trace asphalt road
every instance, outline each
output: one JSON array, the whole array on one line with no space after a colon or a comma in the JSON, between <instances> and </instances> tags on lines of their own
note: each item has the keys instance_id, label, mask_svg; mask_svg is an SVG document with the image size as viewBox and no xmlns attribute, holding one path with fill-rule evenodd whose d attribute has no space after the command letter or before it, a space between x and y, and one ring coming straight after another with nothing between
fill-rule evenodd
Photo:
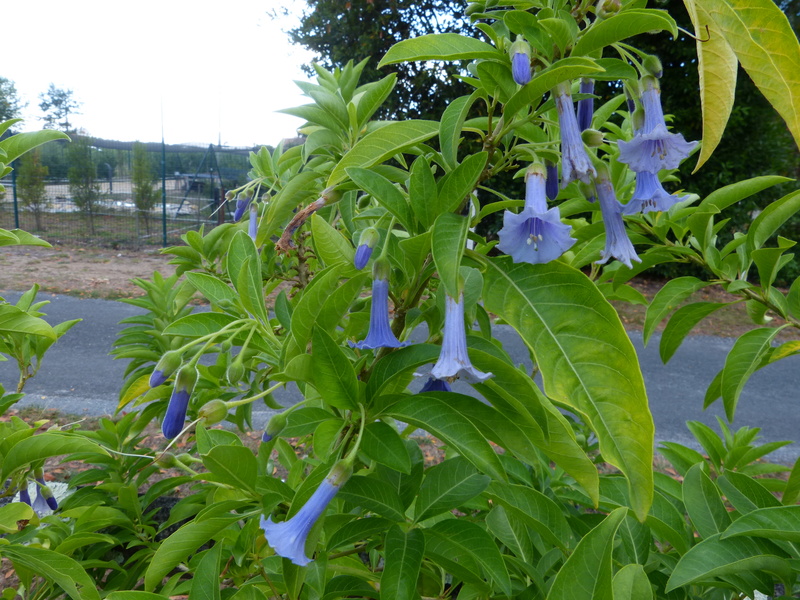
<instances>
[{"instance_id":1,"label":"asphalt road","mask_svg":"<svg viewBox=\"0 0 800 600\"><path fill-rule=\"evenodd\" d=\"M40 294L39 299L52 302L43 309L50 323L83 317L48 353L38 374L26 384L26 396L17 406L39 406L79 415L105 415L113 413L127 361L113 359L108 355L117 333L123 326L118 324L121 319L140 313L140 309L120 302L77 298L62 295ZM687 420L700 420L718 431L716 416L725 417L720 400L704 412L702 405L706 388L723 364L733 339L698 336L688 338L667 365L663 365L658 355L658 340L656 335L644 349L640 332L631 332L631 338L639 355L656 428L656 441L673 441L697 447L685 424ZM800 439L800 356L792 356L767 367L753 375L741 395L733 428L745 426L761 428L761 442ZM515 332L509 326L498 326L495 333L515 360L530 367L528 352ZM0 362L0 382L8 392L16 388L16 366L10 362ZM800 456L800 443L792 443L769 456L771 460L789 464ZM301 397L295 388L279 392L275 397L287 407ZM11 302L18 300L19 292L0 292L0 296ZM269 412L255 413L254 422L259 425L268 419ZM466 394L472 391L470 385L461 384L456 389Z\"/></svg>"}]
</instances>

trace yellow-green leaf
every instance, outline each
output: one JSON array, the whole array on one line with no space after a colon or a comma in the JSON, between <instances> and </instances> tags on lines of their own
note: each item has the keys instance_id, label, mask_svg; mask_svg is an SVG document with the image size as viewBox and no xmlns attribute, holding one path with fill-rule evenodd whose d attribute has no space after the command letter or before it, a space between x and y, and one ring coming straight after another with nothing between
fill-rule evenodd
<instances>
[{"instance_id":1,"label":"yellow-green leaf","mask_svg":"<svg viewBox=\"0 0 800 600\"><path fill-rule=\"evenodd\" d=\"M701 100L703 133L701 149L694 173L707 161L720 141L731 113L734 101L738 65L736 56L704 8L694 0L684 0L698 38L696 42ZM708 33L706 37L706 26Z\"/></svg>"},{"instance_id":2,"label":"yellow-green leaf","mask_svg":"<svg viewBox=\"0 0 800 600\"><path fill-rule=\"evenodd\" d=\"M772 0L696 0L698 7L702 7L713 20L718 30L733 50L742 66L760 90L786 122L796 142L800 148L800 44L785 15Z\"/></svg>"}]
</instances>

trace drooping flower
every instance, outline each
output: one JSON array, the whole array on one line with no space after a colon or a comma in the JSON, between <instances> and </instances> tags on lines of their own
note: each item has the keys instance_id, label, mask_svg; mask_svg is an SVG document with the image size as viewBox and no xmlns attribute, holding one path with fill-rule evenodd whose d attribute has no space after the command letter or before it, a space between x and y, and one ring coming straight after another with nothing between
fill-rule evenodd
<instances>
[{"instance_id":1,"label":"drooping flower","mask_svg":"<svg viewBox=\"0 0 800 600\"><path fill-rule=\"evenodd\" d=\"M236 199L236 206L233 218L234 222L238 222L242 218L250 203L253 196L253 190L249 188L247 190L239 193Z\"/></svg>"},{"instance_id":2,"label":"drooping flower","mask_svg":"<svg viewBox=\"0 0 800 600\"><path fill-rule=\"evenodd\" d=\"M272 440L276 436L285 428L287 421L286 413L282 412L272 416L268 422L262 435L262 442L266 443Z\"/></svg>"},{"instance_id":3,"label":"drooping flower","mask_svg":"<svg viewBox=\"0 0 800 600\"><path fill-rule=\"evenodd\" d=\"M258 206L256 202L251 202L249 210L249 214L248 233L252 240L255 241L257 236L259 215L258 214Z\"/></svg>"},{"instance_id":4,"label":"drooping flower","mask_svg":"<svg viewBox=\"0 0 800 600\"><path fill-rule=\"evenodd\" d=\"M687 196L678 196L667 192L656 174L648 171L637 172L634 192L632 198L622 209L622 215L629 215L640 212L644 214L654 211L668 211L674 204L687 198Z\"/></svg>"},{"instance_id":5,"label":"drooping flower","mask_svg":"<svg viewBox=\"0 0 800 600\"><path fill-rule=\"evenodd\" d=\"M462 293L457 301L447 294L445 298L445 320L442 345L440 355L430 374L433 378L451 381L459 377L470 383L481 383L492 377L492 373L484 373L473 367L469 358L467 348L464 314L464 301Z\"/></svg>"},{"instance_id":6,"label":"drooping flower","mask_svg":"<svg viewBox=\"0 0 800 600\"><path fill-rule=\"evenodd\" d=\"M562 180L561 187L563 188L576 179L590 184L596 173L586 152L581 136L570 91L569 84L561 84L554 91L559 123L561 142L562 168Z\"/></svg>"},{"instance_id":7,"label":"drooping flower","mask_svg":"<svg viewBox=\"0 0 800 600\"><path fill-rule=\"evenodd\" d=\"M558 169L557 165L548 160L545 160L546 176L546 195L549 200L554 200L558 196L559 190Z\"/></svg>"},{"instance_id":8,"label":"drooping flower","mask_svg":"<svg viewBox=\"0 0 800 600\"><path fill-rule=\"evenodd\" d=\"M388 293L389 289L388 272L388 265L384 259L378 259L373 268L372 299L370 311L370 322L368 334L364 340L356 343L350 342L351 347L362 349L375 349L383 347L394 348L405 347L408 343L399 341L391 329L388 310Z\"/></svg>"},{"instance_id":9,"label":"drooping flower","mask_svg":"<svg viewBox=\"0 0 800 600\"><path fill-rule=\"evenodd\" d=\"M419 393L432 392L449 392L453 390L446 380L438 379L433 377L429 377L427 381L421 389Z\"/></svg>"},{"instance_id":10,"label":"drooping flower","mask_svg":"<svg viewBox=\"0 0 800 600\"><path fill-rule=\"evenodd\" d=\"M277 555L288 559L297 566L304 566L313 561L305 555L305 545L308 534L316 522L325 511L328 505L338 492L341 487L349 478L352 473L352 468L340 460L332 469L326 478L314 492L309 499L291 519L281 522L273 522L271 516L267 519L261 518L260 523L265 535L267 542Z\"/></svg>"},{"instance_id":11,"label":"drooping flower","mask_svg":"<svg viewBox=\"0 0 800 600\"><path fill-rule=\"evenodd\" d=\"M644 122L641 130L637 131L630 142L618 141L619 153L619 161L628 164L632 170L637 172L648 171L654 174L663 169L676 169L697 145L697 141L687 142L681 133L669 133L665 122L660 97L660 92L656 79L649 75L642 79L643 89L641 99L644 111Z\"/></svg>"},{"instance_id":12,"label":"drooping flower","mask_svg":"<svg viewBox=\"0 0 800 600\"><path fill-rule=\"evenodd\" d=\"M35 502L39 502L41 497L50 510L55 511L58 507L58 503L50 489L45 482L42 469L35 469L35 480L37 483L37 498Z\"/></svg>"},{"instance_id":13,"label":"drooping flower","mask_svg":"<svg viewBox=\"0 0 800 600\"><path fill-rule=\"evenodd\" d=\"M162 424L162 433L167 439L171 439L177 436L182 429L185 421L189 400L198 376L196 367L192 364L187 364L178 372L174 386Z\"/></svg>"},{"instance_id":14,"label":"drooping flower","mask_svg":"<svg viewBox=\"0 0 800 600\"><path fill-rule=\"evenodd\" d=\"M622 217L622 206L617 199L612 185L606 173L601 173L596 182L596 190L606 231L606 239L605 248L601 253L601 260L597 261L598 265L605 263L611 258L615 258L631 269L631 261L641 262L627 234Z\"/></svg>"},{"instance_id":15,"label":"drooping flower","mask_svg":"<svg viewBox=\"0 0 800 600\"><path fill-rule=\"evenodd\" d=\"M373 227L369 227L362 232L359 239L359 244L356 250L354 258L354 266L360 270L366 266L372 254L373 250L377 244L380 237L378 231Z\"/></svg>"},{"instance_id":16,"label":"drooping flower","mask_svg":"<svg viewBox=\"0 0 800 600\"><path fill-rule=\"evenodd\" d=\"M577 120L580 132L590 128L592 124L594 101L593 97L585 98L578 101L577 114ZM585 94L594 94L594 80L587 78L582 78L580 85L580 93Z\"/></svg>"},{"instance_id":17,"label":"drooping flower","mask_svg":"<svg viewBox=\"0 0 800 600\"><path fill-rule=\"evenodd\" d=\"M32 503L28 487L28 483L27 478L23 483L22 487L20 487L19 492L19 501L28 505L32 507Z\"/></svg>"},{"instance_id":18,"label":"drooping flower","mask_svg":"<svg viewBox=\"0 0 800 600\"><path fill-rule=\"evenodd\" d=\"M182 361L182 354L175 350L172 350L167 352L160 358L153 371L150 377L149 382L150 387L157 387L165 383L170 376L178 369Z\"/></svg>"},{"instance_id":19,"label":"drooping flower","mask_svg":"<svg viewBox=\"0 0 800 600\"><path fill-rule=\"evenodd\" d=\"M525 85L531 81L530 45L526 42L522 36L517 36L516 40L511 46L510 50L512 69L512 76L515 82L519 85Z\"/></svg>"},{"instance_id":20,"label":"drooping flower","mask_svg":"<svg viewBox=\"0 0 800 600\"><path fill-rule=\"evenodd\" d=\"M526 196L524 209L518 215L510 211L504 211L504 226L498 233L500 240L497 248L511 256L514 262L527 262L533 264L542 264L557 259L577 241L570 236L571 227L561 222L558 207L548 208L545 194L546 184L544 171L540 165L533 165L526 174Z\"/></svg>"}]
</instances>

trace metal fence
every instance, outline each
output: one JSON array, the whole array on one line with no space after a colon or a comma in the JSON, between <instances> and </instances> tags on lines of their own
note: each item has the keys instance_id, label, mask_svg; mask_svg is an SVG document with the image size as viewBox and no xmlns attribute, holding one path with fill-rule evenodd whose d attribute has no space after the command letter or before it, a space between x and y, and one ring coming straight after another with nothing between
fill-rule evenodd
<instances>
[{"instance_id":1,"label":"metal fence","mask_svg":"<svg viewBox=\"0 0 800 600\"><path fill-rule=\"evenodd\" d=\"M180 243L180 234L205 224L207 230L229 218L231 208L224 205L225 192L247 182L249 148L205 147L153 143L143 144L151 171L156 202L149 210L138 210L134 200L133 170L134 166L134 143L74 137L72 144L83 143L87 151L93 198L89 204L80 201L76 185L74 153L67 142L50 143L40 147L37 161L47 168L43 191L35 203L27 196L19 159L12 165L15 171L0 182L5 186L5 193L0 198L0 229L22 228L54 244L78 244L135 249L148 245L169 245Z\"/></svg>"}]
</instances>

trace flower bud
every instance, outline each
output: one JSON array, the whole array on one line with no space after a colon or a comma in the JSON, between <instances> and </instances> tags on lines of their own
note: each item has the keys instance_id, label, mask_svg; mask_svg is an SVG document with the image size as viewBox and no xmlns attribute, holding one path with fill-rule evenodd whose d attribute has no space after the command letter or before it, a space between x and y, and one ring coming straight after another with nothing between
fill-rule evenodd
<instances>
[{"instance_id":1,"label":"flower bud","mask_svg":"<svg viewBox=\"0 0 800 600\"><path fill-rule=\"evenodd\" d=\"M285 427L287 422L286 413L282 412L272 416L268 422L262 435L262 442L268 442L281 433Z\"/></svg>"},{"instance_id":2,"label":"flower bud","mask_svg":"<svg viewBox=\"0 0 800 600\"><path fill-rule=\"evenodd\" d=\"M371 195L367 194L363 194L358 198L357 203L357 208L362 211L367 209L370 206L372 199Z\"/></svg>"},{"instance_id":3,"label":"flower bud","mask_svg":"<svg viewBox=\"0 0 800 600\"><path fill-rule=\"evenodd\" d=\"M359 244L356 251L354 259L354 264L357 269L363 269L369 261L373 250L377 244L380 238L378 231L374 227L370 227L362 231L359 240Z\"/></svg>"},{"instance_id":4,"label":"flower bud","mask_svg":"<svg viewBox=\"0 0 800 600\"><path fill-rule=\"evenodd\" d=\"M149 380L150 387L157 387L161 385L180 367L182 360L182 354L174 349L165 353L158 362Z\"/></svg>"},{"instance_id":5,"label":"flower bud","mask_svg":"<svg viewBox=\"0 0 800 600\"><path fill-rule=\"evenodd\" d=\"M516 41L511 45L510 50L512 69L512 76L515 82L519 85L524 85L530 82L531 78L531 69L530 58L531 50L530 45L526 42L522 36L517 36Z\"/></svg>"},{"instance_id":6,"label":"flower bud","mask_svg":"<svg viewBox=\"0 0 800 600\"><path fill-rule=\"evenodd\" d=\"M581 134L582 139L585 144L590 147L598 147L603 144L604 140L604 136L601 132L594 129L585 129Z\"/></svg>"},{"instance_id":7,"label":"flower bud","mask_svg":"<svg viewBox=\"0 0 800 600\"><path fill-rule=\"evenodd\" d=\"M186 466L190 466L191 464L198 463L202 463L202 460L195 457L188 453L182 453L176 456L177 461Z\"/></svg>"},{"instance_id":8,"label":"flower bud","mask_svg":"<svg viewBox=\"0 0 800 600\"><path fill-rule=\"evenodd\" d=\"M653 76L657 78L661 78L663 74L663 67L661 62L657 56L653 55L647 55L643 62L643 66L645 70Z\"/></svg>"},{"instance_id":9,"label":"flower bud","mask_svg":"<svg viewBox=\"0 0 800 600\"><path fill-rule=\"evenodd\" d=\"M186 418L186 414L190 397L198 377L197 369L194 365L189 364L181 368L178 373L162 424L162 433L166 438L171 439L177 436L183 427Z\"/></svg>"},{"instance_id":10,"label":"flower bud","mask_svg":"<svg viewBox=\"0 0 800 600\"><path fill-rule=\"evenodd\" d=\"M228 191L225 195L225 199L226 201L230 201L234 200L235 196L235 193L232 191Z\"/></svg>"},{"instance_id":11,"label":"flower bud","mask_svg":"<svg viewBox=\"0 0 800 600\"><path fill-rule=\"evenodd\" d=\"M227 377L228 381L231 385L235 385L243 379L245 373L245 369L242 358L240 353L230 364L227 370Z\"/></svg>"},{"instance_id":12,"label":"flower bud","mask_svg":"<svg viewBox=\"0 0 800 600\"><path fill-rule=\"evenodd\" d=\"M205 426L211 426L224 420L228 414L228 408L226 403L218 398L207 403L200 408L198 414Z\"/></svg>"},{"instance_id":13,"label":"flower bud","mask_svg":"<svg viewBox=\"0 0 800 600\"><path fill-rule=\"evenodd\" d=\"M176 456L169 452L165 452L156 458L155 463L160 467L164 469L173 468L177 466L178 461Z\"/></svg>"},{"instance_id":14,"label":"flower bud","mask_svg":"<svg viewBox=\"0 0 800 600\"><path fill-rule=\"evenodd\" d=\"M559 191L558 168L556 164L548 160L545 161L546 173L546 195L548 199L553 200L558 196Z\"/></svg>"},{"instance_id":15,"label":"flower bud","mask_svg":"<svg viewBox=\"0 0 800 600\"><path fill-rule=\"evenodd\" d=\"M482 12L484 9L484 4L476 2L471 2L467 7L465 13L468 16L478 12Z\"/></svg>"},{"instance_id":16,"label":"flower bud","mask_svg":"<svg viewBox=\"0 0 800 600\"><path fill-rule=\"evenodd\" d=\"M621 9L621 0L599 0L597 7L597 16L602 19L608 18L619 12Z\"/></svg>"},{"instance_id":17,"label":"flower bud","mask_svg":"<svg viewBox=\"0 0 800 600\"><path fill-rule=\"evenodd\" d=\"M332 468L326 479L328 482L337 487L341 487L349 479L353 472L352 464L346 460L339 460Z\"/></svg>"},{"instance_id":18,"label":"flower bud","mask_svg":"<svg viewBox=\"0 0 800 600\"><path fill-rule=\"evenodd\" d=\"M248 234L254 242L257 236L259 215L258 214L258 206L257 202L252 202L250 205L249 213Z\"/></svg>"}]
</instances>

